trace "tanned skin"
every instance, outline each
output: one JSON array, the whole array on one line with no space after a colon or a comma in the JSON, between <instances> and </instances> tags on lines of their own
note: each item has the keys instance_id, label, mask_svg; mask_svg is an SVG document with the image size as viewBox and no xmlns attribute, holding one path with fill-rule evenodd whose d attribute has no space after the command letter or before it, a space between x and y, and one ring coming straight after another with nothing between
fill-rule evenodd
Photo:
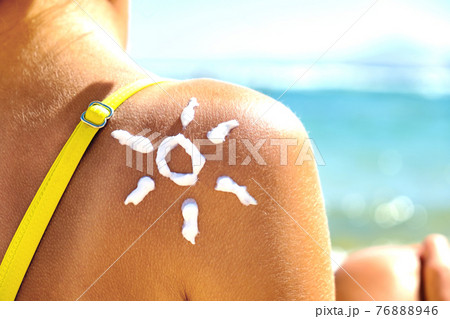
<instances>
[{"instance_id":1,"label":"tanned skin","mask_svg":"<svg viewBox=\"0 0 450 319\"><path fill-rule=\"evenodd\" d=\"M40 244L17 296L19 300L333 300L334 284L329 255L330 249L328 228L315 161L305 160L302 165L294 165L308 136L300 121L285 106L253 90L213 80L200 79L162 83L140 92L125 102L91 143L58 206ZM0 25L0 108L2 119L0 136L0 259L4 254L28 206L51 165L79 121L79 117L91 100L100 100L124 85L147 76L71 1L0 1L0 11L4 18ZM160 133L162 137L182 133L191 140L206 138L206 133L218 124L236 118L241 125L232 131L223 146L223 161L208 160L194 187L181 187L159 174L155 167L151 175L157 186L138 206L124 204L124 200L146 173L126 165L126 148L111 137L112 130L123 129L136 135L145 129ZM122 1L80 1L120 45L126 43L126 3ZM182 223L181 204L186 198L195 198L199 207L199 233L194 246L181 236ZM238 184L247 186L249 192L258 202L257 206L243 206L233 194L214 191L216 179L224 175L231 176ZM179 114L192 96L200 102L193 122L183 131ZM178 147L172 152L171 169L180 172L190 172L190 158ZM299 146L289 146L287 165L280 165L282 153L269 139L289 138L297 140ZM267 165L259 165L243 143L244 138L254 145L261 139L267 139L258 152ZM236 139L236 165L229 165L229 139ZM211 144L200 147L202 154L214 154L216 147ZM253 160L247 165L240 165L248 155Z\"/></svg>"},{"instance_id":2,"label":"tanned skin","mask_svg":"<svg viewBox=\"0 0 450 319\"><path fill-rule=\"evenodd\" d=\"M430 234L421 243L401 246L387 246L369 247L353 253L347 258L335 275L336 289L336 299L344 301L366 300L389 301L418 301L422 300L433 301L450 301L450 246L446 237L439 234ZM348 277L349 272L353 278Z\"/></svg>"}]
</instances>

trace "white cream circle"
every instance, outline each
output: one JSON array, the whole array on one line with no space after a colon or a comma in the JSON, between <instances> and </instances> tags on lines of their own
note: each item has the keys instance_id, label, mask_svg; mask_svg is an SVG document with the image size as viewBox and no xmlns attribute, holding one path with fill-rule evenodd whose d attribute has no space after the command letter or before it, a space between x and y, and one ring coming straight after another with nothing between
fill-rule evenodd
<instances>
[{"instance_id":1,"label":"white cream circle","mask_svg":"<svg viewBox=\"0 0 450 319\"><path fill-rule=\"evenodd\" d=\"M195 185L199 173L203 167L206 161L205 157L200 152L196 146L182 134L180 133L175 136L170 136L164 139L158 148L156 159L157 166L160 173L162 175L169 178L178 185L183 186ZM169 167L165 158L178 144L185 150L187 154L191 156L192 169L192 173L186 173L188 174L171 172Z\"/></svg>"}]
</instances>

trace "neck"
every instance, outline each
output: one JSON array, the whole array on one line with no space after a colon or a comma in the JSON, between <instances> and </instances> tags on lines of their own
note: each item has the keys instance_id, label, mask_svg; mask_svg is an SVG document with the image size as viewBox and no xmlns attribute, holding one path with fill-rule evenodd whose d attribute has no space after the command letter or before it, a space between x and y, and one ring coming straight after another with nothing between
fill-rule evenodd
<instances>
[{"instance_id":1,"label":"neck","mask_svg":"<svg viewBox=\"0 0 450 319\"><path fill-rule=\"evenodd\" d=\"M2 19L0 24L0 112L4 115L11 111L18 112L18 108L22 108L21 112L30 107L35 110L40 105L45 106L63 107L76 94L95 83L110 82L109 91L146 75L126 56L112 27L105 24L101 27L80 8L67 6L57 7L53 6L50 11L42 12L35 14L28 12L23 16L15 14L15 19ZM103 30L108 30L110 36Z\"/></svg>"}]
</instances>

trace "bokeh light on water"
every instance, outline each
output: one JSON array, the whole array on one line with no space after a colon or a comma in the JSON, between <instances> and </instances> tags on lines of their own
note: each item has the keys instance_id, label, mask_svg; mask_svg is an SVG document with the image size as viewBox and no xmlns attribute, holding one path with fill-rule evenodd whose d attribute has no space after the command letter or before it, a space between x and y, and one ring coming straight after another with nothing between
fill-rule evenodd
<instances>
[{"instance_id":1,"label":"bokeh light on water","mask_svg":"<svg viewBox=\"0 0 450 319\"><path fill-rule=\"evenodd\" d=\"M409 197L405 196L399 196L389 202L378 205L375 211L374 216L374 221L380 226L384 228L389 228L403 223L410 219L414 214L415 208L413 203Z\"/></svg>"},{"instance_id":2,"label":"bokeh light on water","mask_svg":"<svg viewBox=\"0 0 450 319\"><path fill-rule=\"evenodd\" d=\"M370 245L393 243L412 243L420 241L429 233L439 232L450 236L450 189L448 180L450 157L450 96L430 97L415 93L400 93L316 90L308 91L288 92L282 99L285 104L292 108L301 119L327 164L319 167L334 248L353 249ZM266 90L269 95L275 96L278 92Z\"/></svg>"}]
</instances>

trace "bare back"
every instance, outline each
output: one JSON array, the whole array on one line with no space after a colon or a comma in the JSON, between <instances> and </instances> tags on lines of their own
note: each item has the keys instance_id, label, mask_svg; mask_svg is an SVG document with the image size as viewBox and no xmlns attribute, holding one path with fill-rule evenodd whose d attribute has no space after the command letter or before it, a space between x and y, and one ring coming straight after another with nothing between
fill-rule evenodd
<instances>
[{"instance_id":1,"label":"bare back","mask_svg":"<svg viewBox=\"0 0 450 319\"><path fill-rule=\"evenodd\" d=\"M270 146L270 139L283 138L299 139L299 145L306 137L301 125L286 108L277 104L258 121L258 116L274 102L268 98L248 89L208 80L165 83L161 88L153 87L133 97L122 106L105 129L99 133L87 151L61 201L38 249L18 295L18 299L111 300L218 300L329 299L334 295L328 254L328 233L315 165L311 161L299 166L295 164L301 146L289 147L287 166L280 166L281 155L279 147ZM124 129L135 135L141 132L156 132L162 137L182 133L191 140L206 138L206 133L216 125L231 119L239 119L240 126L228 136L236 142L236 164L230 164L229 143L224 143L223 160L208 160L193 187L181 187L159 174L154 166L151 175L157 187L138 206L124 205L124 200L140 178L149 173L145 164L142 172L126 163L126 149L109 135L114 129ZM14 136L14 127L2 132L1 190L1 201L5 204L0 223L0 255L4 254L8 243L42 179L77 121L77 115L87 104L74 106L74 116L61 125L36 124L30 129ZM194 246L181 236L182 223L181 204L185 198L195 198L199 207L199 234ZM244 185L258 202L257 206L244 206L231 194L214 191L215 182L219 176L231 176L238 184ZM193 122L183 131L179 118L182 108L193 95L200 102ZM175 148L169 165L175 172L190 172L189 157L179 148ZM259 150L266 165L259 164L245 145L255 145L261 139L267 140ZM215 145L200 146L202 154L216 153ZM144 158L144 163L154 162L155 152ZM276 114L278 121L271 119L270 114ZM15 157L4 154L24 154ZM97 95L89 99L103 98Z\"/></svg>"}]
</instances>

